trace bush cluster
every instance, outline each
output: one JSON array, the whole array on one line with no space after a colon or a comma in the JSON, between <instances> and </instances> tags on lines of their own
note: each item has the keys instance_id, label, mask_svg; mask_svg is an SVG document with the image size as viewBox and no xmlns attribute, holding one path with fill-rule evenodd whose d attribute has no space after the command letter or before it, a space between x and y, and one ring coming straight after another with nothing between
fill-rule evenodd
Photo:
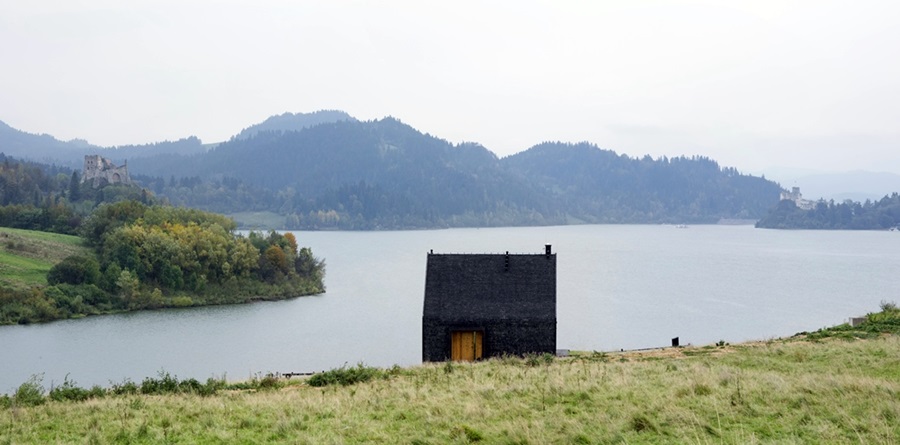
<instances>
[{"instance_id":1,"label":"bush cluster","mask_svg":"<svg viewBox=\"0 0 900 445\"><path fill-rule=\"evenodd\" d=\"M139 388L140 394L150 395L173 394L195 394L205 396L214 395L220 389L226 385L223 381L210 378L206 383L202 383L193 378L179 381L177 377L173 376L166 372L160 372L157 378L148 377L143 380Z\"/></svg>"},{"instance_id":2,"label":"bush cluster","mask_svg":"<svg viewBox=\"0 0 900 445\"><path fill-rule=\"evenodd\" d=\"M59 402L64 401L84 401L89 399L105 397L107 391L98 385L93 386L89 389L78 387L75 382L71 380L66 376L62 385L51 388L48 395L51 400Z\"/></svg>"},{"instance_id":3,"label":"bush cluster","mask_svg":"<svg viewBox=\"0 0 900 445\"><path fill-rule=\"evenodd\" d=\"M13 394L0 396L0 407L7 408L14 406L35 406L43 404L48 400L56 402L79 402L111 396L134 395L192 394L203 396L212 396L224 389L263 389L271 387L273 383L254 379L247 383L229 385L224 380L211 378L204 383L192 378L181 380L167 372L161 371L156 378L150 377L144 379L139 385L127 379L120 383L112 384L109 389L96 385L90 388L82 388L67 376L61 385L52 387L47 393L42 383L43 377L39 375L35 375L19 386Z\"/></svg>"},{"instance_id":4,"label":"bush cluster","mask_svg":"<svg viewBox=\"0 0 900 445\"><path fill-rule=\"evenodd\" d=\"M331 385L339 385L346 386L358 383L369 381L373 379L386 377L387 373L379 368L369 367L360 363L353 367L343 367L315 374L306 381L310 386L321 387Z\"/></svg>"}]
</instances>

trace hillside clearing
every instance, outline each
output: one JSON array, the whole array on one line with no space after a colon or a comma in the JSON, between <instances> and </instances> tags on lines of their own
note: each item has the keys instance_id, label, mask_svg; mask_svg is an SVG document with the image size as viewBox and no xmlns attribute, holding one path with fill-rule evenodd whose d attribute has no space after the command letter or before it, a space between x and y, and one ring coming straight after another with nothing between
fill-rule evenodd
<instances>
[{"instance_id":1,"label":"hillside clearing","mask_svg":"<svg viewBox=\"0 0 900 445\"><path fill-rule=\"evenodd\" d=\"M83 240L76 236L26 230L6 228L0 228L0 286L6 287L19 288L42 285L47 285L46 278L47 273L52 266L68 256L78 254L90 255L90 250L83 244Z\"/></svg>"}]
</instances>

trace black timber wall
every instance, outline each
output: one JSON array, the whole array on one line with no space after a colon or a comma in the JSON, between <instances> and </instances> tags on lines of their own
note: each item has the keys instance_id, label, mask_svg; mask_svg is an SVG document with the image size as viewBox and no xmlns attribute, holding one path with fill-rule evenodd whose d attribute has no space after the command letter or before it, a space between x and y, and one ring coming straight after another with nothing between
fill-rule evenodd
<instances>
[{"instance_id":1,"label":"black timber wall","mask_svg":"<svg viewBox=\"0 0 900 445\"><path fill-rule=\"evenodd\" d=\"M429 254L427 261L425 296L423 316L423 361L441 361L450 358L450 334L455 330L480 330L484 332L483 352L485 357L509 354L521 355L528 353L556 353L556 254Z\"/></svg>"}]
</instances>

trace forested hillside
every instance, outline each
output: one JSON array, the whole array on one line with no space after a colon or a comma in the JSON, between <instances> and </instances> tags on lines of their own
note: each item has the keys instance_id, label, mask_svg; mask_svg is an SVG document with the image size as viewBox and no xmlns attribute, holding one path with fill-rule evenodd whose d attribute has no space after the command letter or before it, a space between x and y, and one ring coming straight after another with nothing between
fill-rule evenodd
<instances>
[{"instance_id":1,"label":"forested hillside","mask_svg":"<svg viewBox=\"0 0 900 445\"><path fill-rule=\"evenodd\" d=\"M722 168L713 160L702 157L686 157L652 159L649 155L641 159L632 158L607 150L602 150L591 144L544 143L502 160L506 168L552 192L552 198L569 215L588 222L601 223L645 222L714 222L721 218L753 219L763 214L772 207L780 191L780 185L764 179L742 174L733 168Z\"/></svg>"},{"instance_id":2,"label":"forested hillside","mask_svg":"<svg viewBox=\"0 0 900 445\"><path fill-rule=\"evenodd\" d=\"M120 148L120 153L140 152L143 156L131 156L128 165L132 175L139 183L170 203L225 213L270 212L284 221L273 228L356 229L531 225L581 223L709 223L724 218L757 219L777 203L780 187L771 181L742 174L706 158L633 158L587 144L545 143L502 159L476 143L453 144L415 129L392 117L363 123L341 112L320 112L301 116L287 113L248 128L230 140L208 149L196 138L183 139L178 150L150 145Z\"/></svg>"},{"instance_id":3,"label":"forested hillside","mask_svg":"<svg viewBox=\"0 0 900 445\"><path fill-rule=\"evenodd\" d=\"M758 218L776 203L780 187L769 180L745 175L705 158L635 159L587 144L545 143L501 160L480 144L454 144L418 131L393 118L369 122L345 121L323 124L300 131L261 131L246 139L235 138L202 155L189 157L169 155L134 161L134 171L147 175L147 186L174 202L225 212L269 210L285 216L285 227L366 229L379 228L561 224L585 222L608 223L713 222L723 218Z\"/></svg>"},{"instance_id":4,"label":"forested hillside","mask_svg":"<svg viewBox=\"0 0 900 445\"><path fill-rule=\"evenodd\" d=\"M0 153L0 227L8 227L24 229L50 231L60 233L73 234L82 219L68 204L68 200L64 197L73 189L80 190L77 177L73 186L72 171L68 169L29 162L22 162Z\"/></svg>"},{"instance_id":5,"label":"forested hillside","mask_svg":"<svg viewBox=\"0 0 900 445\"><path fill-rule=\"evenodd\" d=\"M79 171L65 167L18 160L0 153L0 227L7 227L70 234L74 234L84 217L91 213L94 208L104 202L110 203L125 200L138 200L144 203L155 201L148 191L139 187L119 185L113 185L95 189L88 183L81 183Z\"/></svg>"}]
</instances>

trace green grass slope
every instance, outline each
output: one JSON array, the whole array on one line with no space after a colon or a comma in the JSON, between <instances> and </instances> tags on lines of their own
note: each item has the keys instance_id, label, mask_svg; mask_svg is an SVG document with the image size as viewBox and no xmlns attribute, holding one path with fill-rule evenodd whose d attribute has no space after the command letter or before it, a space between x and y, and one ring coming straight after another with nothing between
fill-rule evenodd
<instances>
[{"instance_id":1,"label":"green grass slope","mask_svg":"<svg viewBox=\"0 0 900 445\"><path fill-rule=\"evenodd\" d=\"M46 275L51 267L69 255L79 254L92 255L89 248L85 247L81 238L75 236L0 227L0 287L22 288L39 285L46 285Z\"/></svg>"},{"instance_id":2,"label":"green grass slope","mask_svg":"<svg viewBox=\"0 0 900 445\"><path fill-rule=\"evenodd\" d=\"M407 369L378 370L361 366L331 371L306 379L278 380L264 379L265 385L227 386L207 396L169 384L176 393L159 394L160 382L150 379L125 395L102 394L82 402L47 400L33 382L22 387L0 407L0 443L149 443L446 444L508 444L717 443L740 444L779 443L896 443L900 437L900 342L895 323L893 328L873 336L865 325L856 336L844 326L788 339L763 342L618 353L581 353L564 359L547 356L493 359L477 363L427 364ZM892 307L868 317L873 321L900 320L900 311Z\"/></svg>"}]
</instances>

